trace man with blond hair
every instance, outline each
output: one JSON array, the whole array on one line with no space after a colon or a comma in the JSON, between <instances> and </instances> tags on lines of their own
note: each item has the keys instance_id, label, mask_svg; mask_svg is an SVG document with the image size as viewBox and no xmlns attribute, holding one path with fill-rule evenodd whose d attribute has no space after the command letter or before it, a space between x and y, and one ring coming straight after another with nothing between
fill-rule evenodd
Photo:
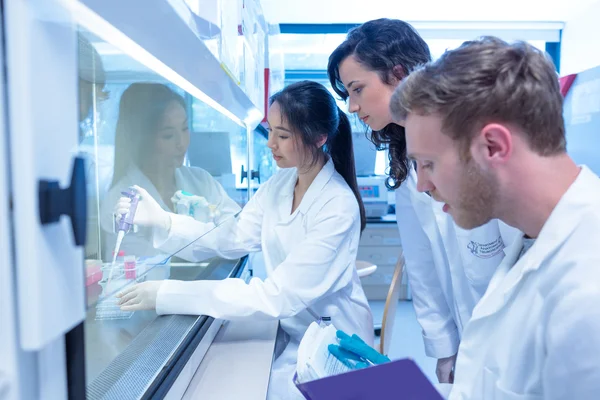
<instances>
[{"instance_id":1,"label":"man with blond hair","mask_svg":"<svg viewBox=\"0 0 600 400\"><path fill-rule=\"evenodd\" d=\"M471 229L497 218L525 233L505 249L506 257L497 270L465 329L459 349L450 399L591 399L600 397L600 179L585 166L577 166L567 153L561 95L554 67L542 52L523 42L509 44L498 39L489 37L466 43L408 76L396 90L391 102L392 115L406 130L407 153L417 163L418 189L445 203L444 208L462 228Z\"/></svg>"}]
</instances>

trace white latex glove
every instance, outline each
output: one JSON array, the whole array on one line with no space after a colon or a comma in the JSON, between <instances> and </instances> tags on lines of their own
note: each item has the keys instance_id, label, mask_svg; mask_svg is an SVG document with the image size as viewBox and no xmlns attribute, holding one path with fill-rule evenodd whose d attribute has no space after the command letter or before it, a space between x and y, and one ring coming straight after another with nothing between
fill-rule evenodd
<instances>
[{"instance_id":1,"label":"white latex glove","mask_svg":"<svg viewBox=\"0 0 600 400\"><path fill-rule=\"evenodd\" d=\"M147 281L132 286L119 293L116 297L120 299L118 303L122 311L154 310L156 309L156 301L158 292L163 282L164 281Z\"/></svg>"},{"instance_id":2,"label":"white latex glove","mask_svg":"<svg viewBox=\"0 0 600 400\"><path fill-rule=\"evenodd\" d=\"M445 358L438 359L436 369L436 373L439 383L453 383L454 379L454 368L456 360L456 355Z\"/></svg>"},{"instance_id":3,"label":"white latex glove","mask_svg":"<svg viewBox=\"0 0 600 400\"><path fill-rule=\"evenodd\" d=\"M146 190L138 186L132 186L140 196L133 222L136 225L143 227L159 228L168 232L171 224L171 220L168 212L162 209L160 205L156 201ZM117 219L120 219L122 215L126 214L130 211L131 205L131 199L123 195L118 201L114 209L114 213Z\"/></svg>"}]
</instances>

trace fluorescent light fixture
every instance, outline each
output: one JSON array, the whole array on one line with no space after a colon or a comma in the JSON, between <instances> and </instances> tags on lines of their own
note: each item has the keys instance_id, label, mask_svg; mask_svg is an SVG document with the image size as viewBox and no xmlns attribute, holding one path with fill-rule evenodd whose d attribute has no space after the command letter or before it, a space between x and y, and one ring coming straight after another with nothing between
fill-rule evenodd
<instances>
[{"instance_id":1,"label":"fluorescent light fixture","mask_svg":"<svg viewBox=\"0 0 600 400\"><path fill-rule=\"evenodd\" d=\"M76 0L60 0L63 5L72 12L75 17L76 21L86 29L121 50L126 54L187 92L194 97L204 102L217 111L225 115L242 127L246 127L245 122L203 92L190 82L132 40L127 36L87 7ZM250 119L250 114L246 119Z\"/></svg>"},{"instance_id":2,"label":"fluorescent light fixture","mask_svg":"<svg viewBox=\"0 0 600 400\"><path fill-rule=\"evenodd\" d=\"M247 117L244 119L244 123L249 127L254 130L263 119L263 113L257 109L256 108L252 108L249 113Z\"/></svg>"}]
</instances>

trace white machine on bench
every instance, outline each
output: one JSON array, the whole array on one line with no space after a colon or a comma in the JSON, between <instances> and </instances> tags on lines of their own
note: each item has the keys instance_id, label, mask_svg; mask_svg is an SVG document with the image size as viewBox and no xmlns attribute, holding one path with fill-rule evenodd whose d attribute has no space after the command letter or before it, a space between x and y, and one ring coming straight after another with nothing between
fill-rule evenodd
<instances>
[{"instance_id":1,"label":"white machine on bench","mask_svg":"<svg viewBox=\"0 0 600 400\"><path fill-rule=\"evenodd\" d=\"M366 217L369 218L379 218L388 214L388 190L385 184L386 176L373 175L375 176L361 176L357 177L358 187L365 207Z\"/></svg>"}]
</instances>

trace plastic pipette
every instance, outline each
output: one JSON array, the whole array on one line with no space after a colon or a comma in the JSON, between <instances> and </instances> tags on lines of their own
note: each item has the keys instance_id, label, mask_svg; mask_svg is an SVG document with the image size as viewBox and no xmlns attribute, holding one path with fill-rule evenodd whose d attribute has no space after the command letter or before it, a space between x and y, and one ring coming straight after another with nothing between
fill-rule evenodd
<instances>
[{"instance_id":1,"label":"plastic pipette","mask_svg":"<svg viewBox=\"0 0 600 400\"><path fill-rule=\"evenodd\" d=\"M127 191L120 192L122 195L128 197L131 201L131 205L128 213L121 216L119 220L118 225L117 239L114 251L113 258L109 275L108 282L109 284L112 278L117 256L118 256L121 244L125 234L129 232L133 226L133 222L140 197L136 190L130 187Z\"/></svg>"}]
</instances>

